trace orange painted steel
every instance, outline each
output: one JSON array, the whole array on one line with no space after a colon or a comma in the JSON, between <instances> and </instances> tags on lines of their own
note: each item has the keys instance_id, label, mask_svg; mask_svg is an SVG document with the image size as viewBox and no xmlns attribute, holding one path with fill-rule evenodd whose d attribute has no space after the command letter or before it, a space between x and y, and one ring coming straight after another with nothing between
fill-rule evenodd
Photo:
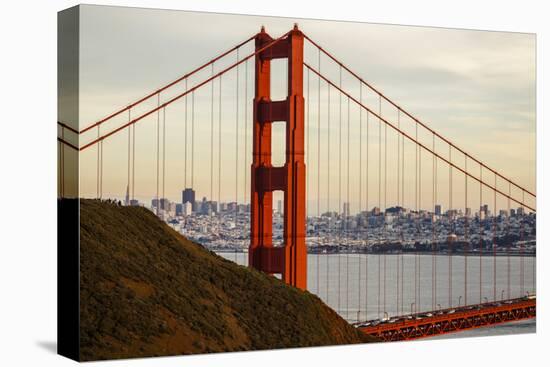
<instances>
[{"instance_id":1,"label":"orange painted steel","mask_svg":"<svg viewBox=\"0 0 550 367\"><path fill-rule=\"evenodd\" d=\"M249 250L249 266L271 274L280 274L284 282L301 289L307 289L307 253L305 239L305 204L306 196L305 187L306 171L304 159L304 108L303 85L303 50L304 36L296 25L285 39L262 52L257 53L255 67L255 96L253 104L253 159L251 167L251 240ZM288 62L288 97L282 101L272 101L270 97L271 59L286 58ZM284 191L284 247L273 247L272 238L272 195L275 190ZM273 167L271 160L271 146L272 122L281 121L286 122L286 157L284 167ZM274 40L263 30L257 34L255 42L256 50L260 50Z\"/></svg>"},{"instance_id":2,"label":"orange painted steel","mask_svg":"<svg viewBox=\"0 0 550 367\"><path fill-rule=\"evenodd\" d=\"M358 329L367 334L375 336L385 341L399 341L424 338L443 334L452 333L477 328L532 318L536 318L536 299L530 299L526 300L520 299L508 304L504 303L499 305L468 309L462 309L450 314L446 313L420 319L413 318L408 320L405 316L402 320L375 326L358 327Z\"/></svg>"}]
</instances>

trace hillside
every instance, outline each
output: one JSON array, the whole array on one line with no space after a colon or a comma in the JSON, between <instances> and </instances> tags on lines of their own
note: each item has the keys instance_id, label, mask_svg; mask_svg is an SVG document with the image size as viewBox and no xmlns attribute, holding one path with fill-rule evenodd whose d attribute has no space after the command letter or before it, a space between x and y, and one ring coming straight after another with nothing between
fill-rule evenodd
<instances>
[{"instance_id":1,"label":"hillside","mask_svg":"<svg viewBox=\"0 0 550 367\"><path fill-rule=\"evenodd\" d=\"M186 239L156 218L150 211L139 207L125 207L94 200L81 200L80 211L81 330L80 334L81 360L88 360L282 348L356 343L373 341L349 325L315 295L287 286L280 281L255 270L234 264Z\"/></svg>"}]
</instances>

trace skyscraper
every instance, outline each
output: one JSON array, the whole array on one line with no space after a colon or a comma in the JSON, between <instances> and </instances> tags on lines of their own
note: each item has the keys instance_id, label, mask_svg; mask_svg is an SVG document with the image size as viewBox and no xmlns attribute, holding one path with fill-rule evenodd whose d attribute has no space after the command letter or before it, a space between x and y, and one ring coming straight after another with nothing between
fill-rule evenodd
<instances>
[{"instance_id":1,"label":"skyscraper","mask_svg":"<svg viewBox=\"0 0 550 367\"><path fill-rule=\"evenodd\" d=\"M195 197L195 191L191 188L184 188L186 189L182 191L182 204L184 204L188 202L190 203L193 210L195 210L196 206Z\"/></svg>"}]
</instances>

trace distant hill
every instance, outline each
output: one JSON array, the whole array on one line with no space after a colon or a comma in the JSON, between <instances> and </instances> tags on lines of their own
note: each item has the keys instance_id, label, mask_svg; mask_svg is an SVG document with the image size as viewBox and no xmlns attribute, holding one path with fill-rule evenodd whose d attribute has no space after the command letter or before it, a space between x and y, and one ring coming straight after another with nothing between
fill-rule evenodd
<instances>
[{"instance_id":1,"label":"distant hill","mask_svg":"<svg viewBox=\"0 0 550 367\"><path fill-rule=\"evenodd\" d=\"M81 200L80 213L81 329L80 333L81 359L88 360L250 350L345 344L367 342L373 339L356 330L314 295L291 287L272 277L252 269L237 265L186 239L161 221L151 211L138 207L125 207L95 200Z\"/></svg>"}]
</instances>

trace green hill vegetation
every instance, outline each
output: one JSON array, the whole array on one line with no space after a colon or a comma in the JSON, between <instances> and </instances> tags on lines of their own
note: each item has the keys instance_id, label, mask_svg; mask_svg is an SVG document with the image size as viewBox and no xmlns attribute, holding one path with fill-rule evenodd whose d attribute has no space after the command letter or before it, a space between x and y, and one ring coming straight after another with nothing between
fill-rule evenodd
<instances>
[{"instance_id":1,"label":"green hill vegetation","mask_svg":"<svg viewBox=\"0 0 550 367\"><path fill-rule=\"evenodd\" d=\"M80 207L80 349L81 360L90 360L267 349L330 345L369 342L373 339L356 330L313 294L286 285L281 281L253 269L237 265L186 239L161 221L151 211L138 207L127 207L95 200L81 200Z\"/></svg>"}]
</instances>

